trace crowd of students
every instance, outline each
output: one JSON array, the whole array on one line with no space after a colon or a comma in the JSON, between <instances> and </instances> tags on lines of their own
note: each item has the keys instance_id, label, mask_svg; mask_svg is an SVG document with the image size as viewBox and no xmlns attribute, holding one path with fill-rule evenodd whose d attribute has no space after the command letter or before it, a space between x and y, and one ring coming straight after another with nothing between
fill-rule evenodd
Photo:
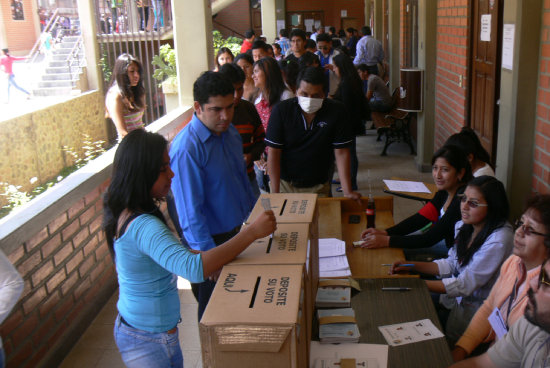
<instances>
[{"instance_id":1,"label":"crowd of students","mask_svg":"<svg viewBox=\"0 0 550 368\"><path fill-rule=\"evenodd\" d=\"M181 365L180 345L168 354L163 347L177 343L178 304L172 273L184 276L194 282L193 291L199 302L199 320L217 279L217 271L255 240L272 232L276 225L272 211L266 211L254 224L238 231L260 191L315 192L328 197L335 161L345 196L358 201L355 137L363 132L362 122L369 110L369 86L364 90L364 72L370 84L377 71L370 65L355 66L350 55L341 47L339 53L332 49L332 40L321 33L315 35L319 49L315 54L306 51L306 33L301 30L293 30L287 43L286 31L282 30L277 51L249 33L238 56L234 57L229 49L220 49L216 57L216 72L204 72L194 84L195 114L191 122L175 138L170 149L163 137L143 131L132 116L144 107L141 63L129 55L121 55L115 65L114 82L107 95L106 105L122 140L115 157L112 180L105 197L104 229L117 266L120 290L115 336L124 361L129 366L169 364ZM489 155L472 129L466 128L452 136L432 157L432 176L438 190L433 199L417 213L388 229L366 229L362 235L364 248L397 247L432 255L433 261L417 261L413 253L406 253L409 259L396 261L389 272L417 272L424 275L456 361L486 350L488 345L522 318L525 309L530 322L548 332L535 307L540 285L541 264L550 256L550 195L535 195L530 199L515 231L509 221L508 197L503 184L495 178ZM179 240L170 233L157 204L174 190L173 222L180 226ZM488 318L497 308L503 327L498 332ZM287 54L277 62L276 56Z\"/></svg>"}]
</instances>

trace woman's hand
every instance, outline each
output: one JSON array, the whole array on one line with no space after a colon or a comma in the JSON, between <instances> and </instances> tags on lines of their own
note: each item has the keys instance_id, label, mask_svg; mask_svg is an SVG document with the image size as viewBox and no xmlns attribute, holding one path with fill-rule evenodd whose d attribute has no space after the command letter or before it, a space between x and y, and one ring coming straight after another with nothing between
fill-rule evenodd
<instances>
[{"instance_id":1,"label":"woman's hand","mask_svg":"<svg viewBox=\"0 0 550 368\"><path fill-rule=\"evenodd\" d=\"M367 228L367 229L363 231L361 235L361 239L366 240L367 237L371 235L377 235L375 234L382 235L387 235L387 232L384 230L373 228Z\"/></svg>"},{"instance_id":2,"label":"woman's hand","mask_svg":"<svg viewBox=\"0 0 550 368\"><path fill-rule=\"evenodd\" d=\"M452 356L454 361L457 362L465 359L468 355L468 354L463 348L459 346L455 346L455 347L452 351Z\"/></svg>"},{"instance_id":3,"label":"woman's hand","mask_svg":"<svg viewBox=\"0 0 550 368\"><path fill-rule=\"evenodd\" d=\"M406 272L410 271L415 268L414 267L408 266L400 266L404 264L410 265L415 263L404 260L399 260L395 262L394 262L390 268L389 274L395 274L401 272Z\"/></svg>"},{"instance_id":4,"label":"woman's hand","mask_svg":"<svg viewBox=\"0 0 550 368\"><path fill-rule=\"evenodd\" d=\"M273 211L265 211L249 226L249 230L255 239L259 239L269 235L275 231L277 227L276 219Z\"/></svg>"},{"instance_id":5,"label":"woman's hand","mask_svg":"<svg viewBox=\"0 0 550 368\"><path fill-rule=\"evenodd\" d=\"M363 244L360 246L363 248L373 249L378 248L389 247L389 241L390 237L386 235L376 234L371 234L363 238Z\"/></svg>"}]
</instances>

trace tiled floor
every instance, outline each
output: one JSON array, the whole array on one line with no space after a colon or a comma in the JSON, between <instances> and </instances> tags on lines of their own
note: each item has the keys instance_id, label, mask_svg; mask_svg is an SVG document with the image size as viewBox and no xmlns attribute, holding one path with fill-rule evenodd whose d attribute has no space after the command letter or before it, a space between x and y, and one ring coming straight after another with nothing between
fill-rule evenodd
<instances>
[{"instance_id":1,"label":"tiled floor","mask_svg":"<svg viewBox=\"0 0 550 368\"><path fill-rule=\"evenodd\" d=\"M382 179L396 176L421 181L432 182L431 173L419 173L416 169L413 156L409 154L408 145L401 143L395 143L388 149L388 156L384 157L379 156L383 146L383 142L377 142L375 132L371 129L367 136L358 137L357 142L358 159L360 163L358 177L359 190L365 197L369 191L368 178L370 173L373 195L382 195L383 184ZM105 367L112 368L124 367L113 338L113 327L115 318L117 314L116 305L118 294L116 292L95 319L60 366L62 368L101 368ZM180 295L182 323L179 325L180 341L184 357L184 364L186 368L202 368L201 353L197 319L197 304L191 292L188 282L180 278L177 283ZM394 217L396 222L416 212L421 206L421 202L399 198L394 198Z\"/></svg>"}]
</instances>

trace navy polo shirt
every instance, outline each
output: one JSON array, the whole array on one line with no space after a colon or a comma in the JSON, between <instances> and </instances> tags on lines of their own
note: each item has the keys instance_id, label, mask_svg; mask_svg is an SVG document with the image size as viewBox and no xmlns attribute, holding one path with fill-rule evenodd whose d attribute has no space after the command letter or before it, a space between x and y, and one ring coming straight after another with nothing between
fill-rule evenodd
<instances>
[{"instance_id":1,"label":"navy polo shirt","mask_svg":"<svg viewBox=\"0 0 550 368\"><path fill-rule=\"evenodd\" d=\"M345 106L340 102L329 99L325 99L321 108L316 114L309 128L303 115L297 97L280 102L275 105L270 116L265 141L267 146L282 149L281 164L281 179L290 182L297 187L308 187L328 182L329 168L334 158L332 150L351 147L353 139L352 129Z\"/></svg>"}]
</instances>

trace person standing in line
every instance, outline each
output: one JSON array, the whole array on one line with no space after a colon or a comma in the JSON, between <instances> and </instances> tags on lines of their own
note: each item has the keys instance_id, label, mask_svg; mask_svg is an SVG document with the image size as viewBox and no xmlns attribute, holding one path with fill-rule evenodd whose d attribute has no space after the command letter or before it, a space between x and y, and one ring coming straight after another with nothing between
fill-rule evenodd
<instances>
[{"instance_id":1,"label":"person standing in line","mask_svg":"<svg viewBox=\"0 0 550 368\"><path fill-rule=\"evenodd\" d=\"M334 57L340 53L333 48L331 40L328 34L322 34L317 37L317 49L318 49L315 53L319 58L320 64L325 70L325 75L326 81L325 90L329 97L333 96L336 91L338 87L339 80L338 76L334 72L332 66Z\"/></svg>"},{"instance_id":2,"label":"person standing in line","mask_svg":"<svg viewBox=\"0 0 550 368\"><path fill-rule=\"evenodd\" d=\"M277 43L279 44L282 50L281 52L284 58L290 51L291 47L290 45L290 41L288 37L288 30L283 28L279 32L280 39Z\"/></svg>"},{"instance_id":3,"label":"person standing in line","mask_svg":"<svg viewBox=\"0 0 550 368\"><path fill-rule=\"evenodd\" d=\"M378 75L378 64L383 62L385 55L381 42L372 37L372 32L369 26L365 26L360 29L363 36L357 43L356 50L356 55L353 62L355 65L366 64L369 69L369 73Z\"/></svg>"},{"instance_id":4,"label":"person standing in line","mask_svg":"<svg viewBox=\"0 0 550 368\"><path fill-rule=\"evenodd\" d=\"M149 11L151 4L151 0L136 0L136 3L138 8L139 18L140 16L139 30L144 31L142 30L147 30L147 28L149 17Z\"/></svg>"},{"instance_id":5,"label":"person standing in line","mask_svg":"<svg viewBox=\"0 0 550 368\"><path fill-rule=\"evenodd\" d=\"M252 48L252 44L254 41L256 37L255 33L253 29L250 29L245 32L245 38L241 46L240 53L245 53Z\"/></svg>"},{"instance_id":6,"label":"person standing in line","mask_svg":"<svg viewBox=\"0 0 550 368\"><path fill-rule=\"evenodd\" d=\"M30 99L31 95L30 93L18 85L15 80L15 76L13 72L13 65L14 61L19 61L28 59L25 57L15 57L10 54L8 48L2 49L3 55L0 59L0 67L4 72L7 78L7 101L4 103L9 103L10 97L10 89L12 85L19 90L26 94L27 94L27 99Z\"/></svg>"},{"instance_id":7,"label":"person standing in line","mask_svg":"<svg viewBox=\"0 0 550 368\"><path fill-rule=\"evenodd\" d=\"M105 102L108 115L113 120L120 140L129 132L136 129L144 128L144 124L142 118L146 108L145 97L145 89L143 85L143 70L141 62L130 54L124 53L116 59L112 78L114 82L107 92Z\"/></svg>"},{"instance_id":8,"label":"person standing in line","mask_svg":"<svg viewBox=\"0 0 550 368\"><path fill-rule=\"evenodd\" d=\"M203 252L212 249L234 237L254 206L255 198L250 186L243 157L242 140L238 131L231 123L234 115L234 88L230 81L219 73L209 71L204 73L194 82L193 91L195 112L191 120L173 140L170 151L170 162L174 176L172 187L178 215L184 238L192 249ZM210 275L207 281L192 284L192 290L198 302L198 318L201 319L219 275L219 272Z\"/></svg>"},{"instance_id":9,"label":"person standing in line","mask_svg":"<svg viewBox=\"0 0 550 368\"><path fill-rule=\"evenodd\" d=\"M306 52L305 45L306 47L306 34L303 30L299 29L292 29L290 36L291 52L287 55L285 59L289 60L293 60L297 62L300 57Z\"/></svg>"}]
</instances>

